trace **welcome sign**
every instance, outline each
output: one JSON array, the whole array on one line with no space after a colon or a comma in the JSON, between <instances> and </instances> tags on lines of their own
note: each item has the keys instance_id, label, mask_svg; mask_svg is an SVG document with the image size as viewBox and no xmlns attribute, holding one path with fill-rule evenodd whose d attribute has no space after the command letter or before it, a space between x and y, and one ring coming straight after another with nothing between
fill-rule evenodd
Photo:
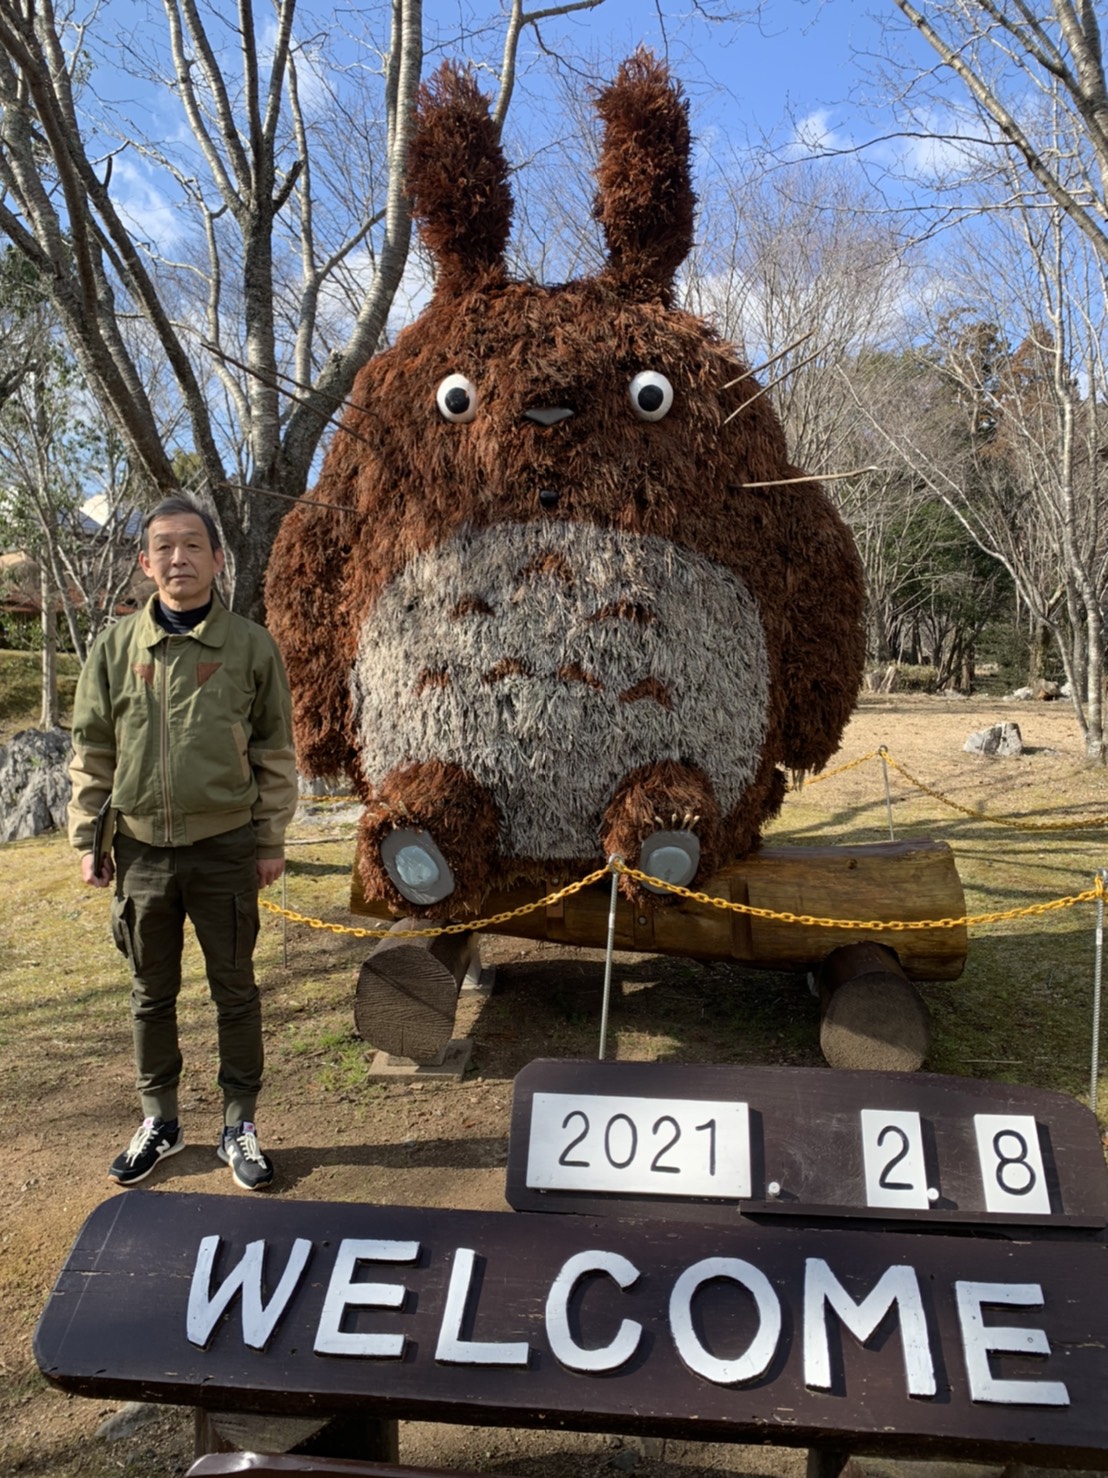
<instances>
[{"instance_id":1,"label":"welcome sign","mask_svg":"<svg viewBox=\"0 0 1108 1478\"><path fill-rule=\"evenodd\" d=\"M867 1230L574 1216L464 1212L132 1192L99 1206L78 1238L37 1329L34 1351L45 1374L61 1387L84 1395L308 1415L325 1412L524 1426L558 1426L727 1441L827 1445L872 1452L951 1453L1097 1468L1108 1447L1108 1254L1100 1242L1025 1242Z\"/></svg>"}]
</instances>

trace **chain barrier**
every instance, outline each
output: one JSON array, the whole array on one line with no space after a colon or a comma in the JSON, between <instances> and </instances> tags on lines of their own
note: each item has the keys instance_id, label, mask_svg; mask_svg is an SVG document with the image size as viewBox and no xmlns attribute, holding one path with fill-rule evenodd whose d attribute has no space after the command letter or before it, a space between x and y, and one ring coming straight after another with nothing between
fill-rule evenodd
<instances>
[{"instance_id":1,"label":"chain barrier","mask_svg":"<svg viewBox=\"0 0 1108 1478\"><path fill-rule=\"evenodd\" d=\"M812 786L853 769L873 759L880 759L893 768L913 787L944 805L974 820L1030 832L1067 831L1088 830L1108 826L1108 813L1085 820L1074 819L1062 821L1036 822L1003 815L995 816L955 801L940 791L921 781L883 745L877 749L834 769L806 779L805 786Z\"/></svg>"},{"instance_id":2,"label":"chain barrier","mask_svg":"<svg viewBox=\"0 0 1108 1478\"><path fill-rule=\"evenodd\" d=\"M693 890L653 877L614 858L608 865L532 902L477 920L410 930L347 926L300 914L262 898L258 906L284 919L314 929L361 938L428 938L487 930L550 906L585 889L612 872L692 902L765 920L808 927L875 932L902 932L969 927L1049 914L1087 902L1102 901L1108 896L1103 872L1096 873L1092 887L1074 895L1002 911L933 920L847 920L759 908ZM994 817L964 806L920 781L883 746L804 782L810 786L846 773L874 759L881 759L921 792L973 819L1027 831L1083 830L1108 825L1108 815L1081 821L1032 823L1005 817ZM313 803L330 798L313 798Z\"/></svg>"},{"instance_id":3,"label":"chain barrier","mask_svg":"<svg viewBox=\"0 0 1108 1478\"><path fill-rule=\"evenodd\" d=\"M818 928L878 932L904 932L959 928L1043 915L1107 897L1103 876L1098 872L1091 888L1074 895L1002 911L933 920L848 920L779 911L736 902L679 886L626 865L617 858L610 865L537 900L482 919L414 930L377 929L346 926L305 916L260 898L260 907L293 923L359 938L428 938L488 929L539 910L581 891L612 872L696 903L765 920Z\"/></svg>"},{"instance_id":4,"label":"chain barrier","mask_svg":"<svg viewBox=\"0 0 1108 1478\"><path fill-rule=\"evenodd\" d=\"M259 899L259 906L267 911L292 922L339 935L349 935L359 938L430 938L491 928L549 906L577 893L608 875L610 867L604 866L579 880L528 904L478 920L412 930L399 930L394 932L392 927L372 928L346 926L302 915L264 899Z\"/></svg>"}]
</instances>

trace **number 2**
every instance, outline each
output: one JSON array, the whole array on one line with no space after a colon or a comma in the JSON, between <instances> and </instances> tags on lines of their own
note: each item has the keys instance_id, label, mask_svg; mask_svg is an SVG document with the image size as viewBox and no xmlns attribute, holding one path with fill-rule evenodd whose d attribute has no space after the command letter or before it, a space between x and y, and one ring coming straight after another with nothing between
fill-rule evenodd
<instances>
[{"instance_id":1,"label":"number 2","mask_svg":"<svg viewBox=\"0 0 1108 1478\"><path fill-rule=\"evenodd\" d=\"M883 1147L886 1137L891 1134L900 1139L900 1149L885 1165L878 1179L878 1185L883 1189L895 1191L910 1191L914 1188L911 1182L889 1180L890 1172L905 1159L909 1152L910 1142L904 1130L894 1125L886 1125L876 1139L878 1147Z\"/></svg>"},{"instance_id":2,"label":"number 2","mask_svg":"<svg viewBox=\"0 0 1108 1478\"><path fill-rule=\"evenodd\" d=\"M588 1134L590 1126L588 1117L581 1110L574 1110L566 1116L562 1123L562 1128L567 1129L573 1119L577 1118L581 1120L584 1126L579 1135L568 1143L557 1160L560 1165L572 1167L589 1168L590 1161L582 1159L573 1160L568 1158L570 1152L584 1140Z\"/></svg>"}]
</instances>

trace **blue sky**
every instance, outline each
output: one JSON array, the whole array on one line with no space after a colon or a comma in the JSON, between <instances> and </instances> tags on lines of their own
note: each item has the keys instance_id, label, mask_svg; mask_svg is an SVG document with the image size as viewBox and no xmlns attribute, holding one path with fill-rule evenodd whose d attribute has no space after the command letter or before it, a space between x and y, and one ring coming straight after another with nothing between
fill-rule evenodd
<instances>
[{"instance_id":1,"label":"blue sky","mask_svg":"<svg viewBox=\"0 0 1108 1478\"><path fill-rule=\"evenodd\" d=\"M664 38L653 0L606 0L598 9L563 23L584 49L617 59L642 41L661 54L667 49L674 69L691 96L694 126L699 134L723 132L740 147L769 135L780 138L801 120L814 119L833 131L835 138L863 139L871 128L866 101L872 94L874 58L900 15L890 0L873 0L867 5L841 0L776 0L746 22L712 25L695 18L679 19L687 5L670 5ZM920 57L929 56L918 41L914 48Z\"/></svg>"}]
</instances>

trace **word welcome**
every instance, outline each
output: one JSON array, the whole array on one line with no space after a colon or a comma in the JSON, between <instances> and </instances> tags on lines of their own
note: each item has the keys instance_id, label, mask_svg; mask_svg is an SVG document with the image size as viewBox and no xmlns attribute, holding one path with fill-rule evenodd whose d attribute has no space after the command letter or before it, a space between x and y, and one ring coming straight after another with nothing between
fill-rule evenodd
<instances>
[{"instance_id":1,"label":"word welcome","mask_svg":"<svg viewBox=\"0 0 1108 1478\"><path fill-rule=\"evenodd\" d=\"M668 1299L668 1334L685 1367L705 1380L725 1387L765 1379L783 1338L783 1304L764 1270L744 1258L712 1255L682 1269L674 1281ZM853 1297L824 1258L806 1258L799 1300L803 1345L803 1382L810 1389L831 1390L832 1372L829 1314L862 1343L870 1339L890 1315L900 1326L906 1395L933 1398L938 1390L920 1279L913 1266L886 1267L860 1301ZM1070 1405L1065 1383L1056 1380L999 1378L992 1373L989 1357L998 1353L1049 1356L1051 1346L1043 1329L987 1325L985 1306L1039 1308L1044 1302L1039 1284L969 1281L954 1282L963 1357L972 1400L1050 1406ZM292 1300L315 1250L311 1241L297 1237L271 1298L263 1299L266 1241L252 1241L213 1292L211 1278L221 1239L213 1234L201 1242L188 1298L187 1333L191 1343L205 1347L234 1298L240 1298L242 1340L249 1348L264 1349ZM363 1281L356 1276L364 1265L415 1264L423 1251L418 1241L342 1239L335 1257L313 1343L315 1354L380 1359L402 1359L409 1341L404 1333L343 1329L348 1310L372 1308L399 1310L412 1295L404 1283ZM544 1300L544 1333L551 1353L568 1370L595 1375L620 1370L640 1352L645 1331L641 1322L624 1317L607 1343L586 1346L574 1331L570 1310L585 1280L602 1275L626 1293L642 1278L642 1270L619 1252L594 1248L571 1255L557 1271ZM534 1350L527 1340L471 1339L462 1334L467 1315L478 1316L474 1274L479 1258L475 1248L457 1247L450 1257L451 1270L441 1307L434 1359L452 1365L528 1367ZM694 1300L712 1283L730 1283L750 1296L756 1313L754 1330L742 1351L725 1357L709 1349L694 1320Z\"/></svg>"}]
</instances>

